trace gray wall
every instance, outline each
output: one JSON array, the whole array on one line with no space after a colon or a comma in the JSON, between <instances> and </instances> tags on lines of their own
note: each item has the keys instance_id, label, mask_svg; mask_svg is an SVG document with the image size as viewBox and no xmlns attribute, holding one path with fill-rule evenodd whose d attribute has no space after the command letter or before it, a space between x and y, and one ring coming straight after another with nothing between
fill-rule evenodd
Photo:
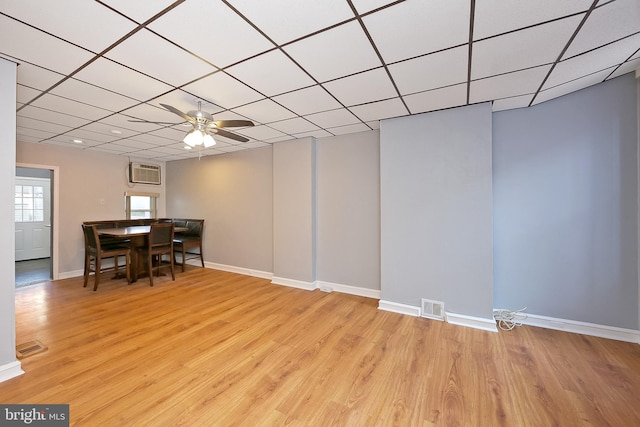
<instances>
[{"instance_id":1,"label":"gray wall","mask_svg":"<svg viewBox=\"0 0 640 427\"><path fill-rule=\"evenodd\" d=\"M380 201L379 176L379 132L375 131L320 139L317 146L317 168L318 172L317 197L318 202L317 247L317 276L319 280L340 284L376 290L380 290L380 217L379 213Z\"/></svg>"},{"instance_id":2,"label":"gray wall","mask_svg":"<svg viewBox=\"0 0 640 427\"><path fill-rule=\"evenodd\" d=\"M282 283L281 278L304 282L308 285L316 280L316 144L313 138L280 142L273 144L273 273L275 282Z\"/></svg>"},{"instance_id":3,"label":"gray wall","mask_svg":"<svg viewBox=\"0 0 640 427\"><path fill-rule=\"evenodd\" d=\"M246 150L215 156L206 156L201 159L192 159L168 162L166 166L167 217L205 218L203 251L205 261L231 266L268 272L273 272L272 199L272 149L268 148Z\"/></svg>"},{"instance_id":4,"label":"gray wall","mask_svg":"<svg viewBox=\"0 0 640 427\"><path fill-rule=\"evenodd\" d=\"M526 306L529 313L625 328L638 329L637 166L637 107L635 83L632 73L610 81L525 109L494 113L494 205L495 307L518 309Z\"/></svg>"},{"instance_id":5,"label":"gray wall","mask_svg":"<svg viewBox=\"0 0 640 427\"><path fill-rule=\"evenodd\" d=\"M16 117L15 113L16 103L16 64L0 58L0 183L0 202L4 208L0 210L0 223L5 231L3 233L3 242L0 248L0 376L3 365L16 361L15 348L16 343L15 326L15 287L15 272L14 265L15 253L14 208L13 210L15 192L14 181L16 164L15 157Z\"/></svg>"},{"instance_id":6,"label":"gray wall","mask_svg":"<svg viewBox=\"0 0 640 427\"><path fill-rule=\"evenodd\" d=\"M493 305L492 244L492 153L491 105L486 103L478 105L383 121L381 125L380 157L381 169L381 282L382 300L420 307L421 297L444 302L446 311L491 320Z\"/></svg>"}]
</instances>

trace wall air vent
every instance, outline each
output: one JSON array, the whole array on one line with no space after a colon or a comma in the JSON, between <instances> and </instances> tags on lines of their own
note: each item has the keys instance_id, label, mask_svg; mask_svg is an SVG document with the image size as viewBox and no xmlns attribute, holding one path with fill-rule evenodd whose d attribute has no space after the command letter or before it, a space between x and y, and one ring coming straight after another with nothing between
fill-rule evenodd
<instances>
[{"instance_id":1,"label":"wall air vent","mask_svg":"<svg viewBox=\"0 0 640 427\"><path fill-rule=\"evenodd\" d=\"M131 183L139 183L161 185L161 170L160 166L156 165L152 165L137 163L129 163L129 179Z\"/></svg>"},{"instance_id":2,"label":"wall air vent","mask_svg":"<svg viewBox=\"0 0 640 427\"><path fill-rule=\"evenodd\" d=\"M421 316L432 319L443 321L445 320L444 303L439 301L435 301L426 299L422 299Z\"/></svg>"}]
</instances>

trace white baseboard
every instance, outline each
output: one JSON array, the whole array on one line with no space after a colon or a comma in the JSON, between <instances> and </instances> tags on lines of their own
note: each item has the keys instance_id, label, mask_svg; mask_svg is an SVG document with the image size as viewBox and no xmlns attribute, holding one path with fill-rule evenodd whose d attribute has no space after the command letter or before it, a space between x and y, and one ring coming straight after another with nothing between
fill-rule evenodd
<instances>
[{"instance_id":1,"label":"white baseboard","mask_svg":"<svg viewBox=\"0 0 640 427\"><path fill-rule=\"evenodd\" d=\"M293 279L289 279L281 277L273 276L272 279L272 283L285 286L306 290L312 291L316 289L315 282L307 282Z\"/></svg>"},{"instance_id":2,"label":"white baseboard","mask_svg":"<svg viewBox=\"0 0 640 427\"><path fill-rule=\"evenodd\" d=\"M205 267L210 269L214 269L224 271L256 277L270 280L273 278L273 274L269 272L262 271L251 269L209 262L205 262ZM199 260L198 263L193 265L200 266ZM186 264L191 264L188 260Z\"/></svg>"},{"instance_id":3,"label":"white baseboard","mask_svg":"<svg viewBox=\"0 0 640 427\"><path fill-rule=\"evenodd\" d=\"M456 325L474 328L493 332L497 332L495 320L480 318L469 316L446 312L445 318L446 322ZM378 308L380 310L392 312L417 317L421 317L421 308L418 306L413 306L384 300L380 300Z\"/></svg>"},{"instance_id":4,"label":"white baseboard","mask_svg":"<svg viewBox=\"0 0 640 427\"><path fill-rule=\"evenodd\" d=\"M482 330L493 332L498 332L496 321L492 318L489 319L481 318L454 313L446 312L446 321L451 324L469 327Z\"/></svg>"},{"instance_id":5,"label":"white baseboard","mask_svg":"<svg viewBox=\"0 0 640 427\"><path fill-rule=\"evenodd\" d=\"M420 316L420 307L407 305L383 300L379 301L378 309L380 310L418 317Z\"/></svg>"},{"instance_id":6,"label":"white baseboard","mask_svg":"<svg viewBox=\"0 0 640 427\"><path fill-rule=\"evenodd\" d=\"M84 271L82 270L76 270L74 271L64 272L58 274L58 278L59 280L71 278L75 277L79 277L84 275Z\"/></svg>"},{"instance_id":7,"label":"white baseboard","mask_svg":"<svg viewBox=\"0 0 640 427\"><path fill-rule=\"evenodd\" d=\"M376 299L380 299L380 290L371 289L367 288L357 287L329 282L321 281L316 281L315 286L316 288L326 292L333 292L331 291L359 296Z\"/></svg>"},{"instance_id":8,"label":"white baseboard","mask_svg":"<svg viewBox=\"0 0 640 427\"><path fill-rule=\"evenodd\" d=\"M640 330L628 329L595 324L577 321L549 317L532 314L524 313L528 317L521 322L528 325L580 334L593 336L634 343L640 343Z\"/></svg>"},{"instance_id":9,"label":"white baseboard","mask_svg":"<svg viewBox=\"0 0 640 427\"><path fill-rule=\"evenodd\" d=\"M0 382L6 381L10 379L21 375L25 373L21 368L21 364L20 361L15 361L0 366Z\"/></svg>"}]
</instances>

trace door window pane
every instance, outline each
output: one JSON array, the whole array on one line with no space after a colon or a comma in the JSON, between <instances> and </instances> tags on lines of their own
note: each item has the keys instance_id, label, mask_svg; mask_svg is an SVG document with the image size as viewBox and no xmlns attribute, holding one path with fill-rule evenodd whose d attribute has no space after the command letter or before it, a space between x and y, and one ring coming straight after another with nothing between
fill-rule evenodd
<instances>
[{"instance_id":1,"label":"door window pane","mask_svg":"<svg viewBox=\"0 0 640 427\"><path fill-rule=\"evenodd\" d=\"M15 213L14 218L16 222L44 222L44 186L19 185L15 185L15 194L14 205Z\"/></svg>"}]
</instances>

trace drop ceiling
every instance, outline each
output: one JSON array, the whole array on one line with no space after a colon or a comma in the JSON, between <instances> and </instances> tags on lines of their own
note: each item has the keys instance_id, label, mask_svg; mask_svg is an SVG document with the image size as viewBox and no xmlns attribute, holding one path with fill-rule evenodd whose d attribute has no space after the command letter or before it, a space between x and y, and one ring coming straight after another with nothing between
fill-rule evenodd
<instances>
[{"instance_id":1,"label":"drop ceiling","mask_svg":"<svg viewBox=\"0 0 640 427\"><path fill-rule=\"evenodd\" d=\"M17 106L17 140L97 151L138 158L168 161L266 146L275 142L311 136L324 137L377 129L381 120L492 100L494 111L527 107L633 71L640 67L640 0L512 0L322 0L188 0L184 1L78 0L3 0L0 4L0 57L18 63ZM190 127L158 104L169 104L185 112L196 109L198 103L217 120L250 119L255 127L229 129L250 139L243 143L217 136L217 146L201 150L186 150L182 139ZM130 120L161 121L169 124L136 123Z\"/></svg>"}]
</instances>

